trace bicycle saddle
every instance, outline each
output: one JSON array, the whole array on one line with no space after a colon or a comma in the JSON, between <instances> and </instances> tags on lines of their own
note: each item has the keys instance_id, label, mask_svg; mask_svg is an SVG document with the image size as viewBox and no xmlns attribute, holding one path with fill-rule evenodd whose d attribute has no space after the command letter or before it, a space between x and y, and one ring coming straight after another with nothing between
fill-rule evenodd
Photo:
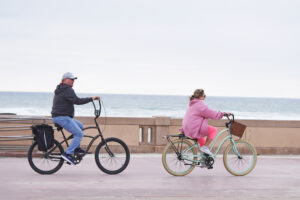
<instances>
[{"instance_id":1,"label":"bicycle saddle","mask_svg":"<svg viewBox=\"0 0 300 200\"><path fill-rule=\"evenodd\" d=\"M182 137L196 141L198 141L198 139L197 138L193 138L189 136L187 136L182 132L183 133L179 134L179 138L183 138Z\"/></svg>"},{"instance_id":2,"label":"bicycle saddle","mask_svg":"<svg viewBox=\"0 0 300 200\"><path fill-rule=\"evenodd\" d=\"M62 130L64 128L60 126L60 125L56 123L54 124L58 131Z\"/></svg>"},{"instance_id":3,"label":"bicycle saddle","mask_svg":"<svg viewBox=\"0 0 300 200\"><path fill-rule=\"evenodd\" d=\"M177 135L181 138L182 137L186 137L184 133L182 133Z\"/></svg>"}]
</instances>

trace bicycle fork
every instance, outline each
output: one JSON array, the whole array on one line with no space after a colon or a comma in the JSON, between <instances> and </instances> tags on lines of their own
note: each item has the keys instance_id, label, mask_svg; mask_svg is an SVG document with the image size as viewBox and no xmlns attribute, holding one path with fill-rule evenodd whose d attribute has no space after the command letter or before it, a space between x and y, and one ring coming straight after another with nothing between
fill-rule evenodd
<instances>
[{"instance_id":1,"label":"bicycle fork","mask_svg":"<svg viewBox=\"0 0 300 200\"><path fill-rule=\"evenodd\" d=\"M106 142L104 149L105 147L105 149L109 155L110 157L114 157L114 155L109 148Z\"/></svg>"},{"instance_id":2,"label":"bicycle fork","mask_svg":"<svg viewBox=\"0 0 300 200\"><path fill-rule=\"evenodd\" d=\"M236 145L233 139L230 139L230 140L232 144L234 153L238 156L239 160L240 159L244 158L242 156L238 151L236 147Z\"/></svg>"}]
</instances>

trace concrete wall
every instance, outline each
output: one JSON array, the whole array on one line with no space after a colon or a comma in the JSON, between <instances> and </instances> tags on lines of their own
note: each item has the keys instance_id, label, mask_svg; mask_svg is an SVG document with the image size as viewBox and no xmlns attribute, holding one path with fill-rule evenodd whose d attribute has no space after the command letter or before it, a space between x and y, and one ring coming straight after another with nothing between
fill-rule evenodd
<instances>
[{"instance_id":1,"label":"concrete wall","mask_svg":"<svg viewBox=\"0 0 300 200\"><path fill-rule=\"evenodd\" d=\"M162 152L162 151L167 141L161 137L168 134L177 134L178 130L181 126L182 119L173 119L166 117L139 118L106 117L97 120L99 123L103 132L104 137L117 137L125 141L130 148L131 152L138 153ZM249 120L236 120L248 126L242 139L248 140L255 146L259 154L300 154L300 121ZM22 122L10 121L0 121L0 136L7 135L31 135L31 130L11 131L1 131L1 127L19 126L44 123L51 123L51 121L47 119L43 119L39 120L23 120ZM0 146L29 146L33 142L28 140L26 141L0 141ZM216 127L220 130L224 129L225 120L210 120L209 124ZM76 117L86 126L94 126L93 118L89 117ZM94 130L87 130L86 135L96 135L98 131ZM56 133L55 136L57 140L61 141L62 137L60 133ZM88 145L90 139L84 139L82 145ZM101 140L97 140L92 147L92 151L100 141ZM15 116L16 118L25 116Z\"/></svg>"}]
</instances>

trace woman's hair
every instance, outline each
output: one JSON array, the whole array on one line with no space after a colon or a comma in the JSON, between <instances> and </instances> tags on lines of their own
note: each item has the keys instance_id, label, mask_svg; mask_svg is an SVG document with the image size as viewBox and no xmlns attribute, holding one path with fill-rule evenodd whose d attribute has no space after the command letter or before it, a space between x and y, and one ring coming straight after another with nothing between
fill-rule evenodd
<instances>
[{"instance_id":1,"label":"woman's hair","mask_svg":"<svg viewBox=\"0 0 300 200\"><path fill-rule=\"evenodd\" d=\"M193 92L195 93L190 97L190 101L196 98L197 99L204 96L204 90L202 89L197 89Z\"/></svg>"}]
</instances>

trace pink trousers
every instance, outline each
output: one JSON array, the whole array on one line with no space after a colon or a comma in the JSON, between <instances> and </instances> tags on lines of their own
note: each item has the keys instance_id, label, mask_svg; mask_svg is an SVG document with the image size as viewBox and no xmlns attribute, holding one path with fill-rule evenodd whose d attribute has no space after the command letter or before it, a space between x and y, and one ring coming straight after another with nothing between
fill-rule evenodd
<instances>
[{"instance_id":1,"label":"pink trousers","mask_svg":"<svg viewBox=\"0 0 300 200\"><path fill-rule=\"evenodd\" d=\"M217 134L217 128L213 126L209 126L208 124L208 136L206 136L210 139L214 139ZM198 142L200 146L203 146L204 145L206 141L205 137L201 137L203 138L198 138Z\"/></svg>"}]
</instances>

